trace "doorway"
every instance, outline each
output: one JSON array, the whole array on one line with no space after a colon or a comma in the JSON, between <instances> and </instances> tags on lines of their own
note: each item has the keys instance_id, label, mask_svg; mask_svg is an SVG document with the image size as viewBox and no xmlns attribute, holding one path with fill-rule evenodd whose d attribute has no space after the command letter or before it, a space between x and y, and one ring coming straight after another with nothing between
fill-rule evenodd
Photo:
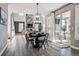
<instances>
[{"instance_id":1,"label":"doorway","mask_svg":"<svg viewBox=\"0 0 79 59\"><path fill-rule=\"evenodd\" d=\"M71 29L71 20L70 22L71 18L71 11L67 11L63 13L56 16L55 23L55 35L56 39L55 37L55 43L56 43L61 47L68 47L70 45L70 41L71 33L70 35Z\"/></svg>"},{"instance_id":2,"label":"doorway","mask_svg":"<svg viewBox=\"0 0 79 59\"><path fill-rule=\"evenodd\" d=\"M23 22L14 22L15 32L15 34L21 34L23 30L24 32L25 29L25 23Z\"/></svg>"}]
</instances>

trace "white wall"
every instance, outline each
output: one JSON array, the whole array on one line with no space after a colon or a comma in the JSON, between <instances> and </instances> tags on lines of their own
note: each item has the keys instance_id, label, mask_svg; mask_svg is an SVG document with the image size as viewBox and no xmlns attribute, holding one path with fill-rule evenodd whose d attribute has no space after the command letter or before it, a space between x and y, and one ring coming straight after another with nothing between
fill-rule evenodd
<instances>
[{"instance_id":1,"label":"white wall","mask_svg":"<svg viewBox=\"0 0 79 59\"><path fill-rule=\"evenodd\" d=\"M55 16L53 12L51 15L52 20L51 18L52 22L52 33L53 31L52 35L53 35L52 41L55 40Z\"/></svg>"},{"instance_id":2,"label":"white wall","mask_svg":"<svg viewBox=\"0 0 79 59\"><path fill-rule=\"evenodd\" d=\"M44 15L42 20L43 28L43 32L45 32L45 17Z\"/></svg>"},{"instance_id":3,"label":"white wall","mask_svg":"<svg viewBox=\"0 0 79 59\"><path fill-rule=\"evenodd\" d=\"M46 16L45 25L45 29L48 34L49 32L49 40L53 42L53 41L55 38L54 39L55 35L55 24L54 13L51 13L51 15L47 17Z\"/></svg>"}]
</instances>

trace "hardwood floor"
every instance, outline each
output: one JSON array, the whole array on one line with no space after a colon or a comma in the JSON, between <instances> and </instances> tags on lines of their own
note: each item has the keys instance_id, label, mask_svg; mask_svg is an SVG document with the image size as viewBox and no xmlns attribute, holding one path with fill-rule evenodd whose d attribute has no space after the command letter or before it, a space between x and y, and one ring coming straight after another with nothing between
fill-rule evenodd
<instances>
[{"instance_id":1,"label":"hardwood floor","mask_svg":"<svg viewBox=\"0 0 79 59\"><path fill-rule=\"evenodd\" d=\"M62 48L57 49L59 48L55 49L57 48L51 46L47 46L47 48L46 49L42 48L40 50L32 48L30 45L28 49L26 46L26 40L23 36L19 35L16 35L15 39L11 40L13 41L8 41L8 46L4 53L3 52L2 56L65 56L76 55L74 54L76 53L72 52L70 48L63 48L61 49ZM79 54L76 54L77 55L79 55Z\"/></svg>"}]
</instances>

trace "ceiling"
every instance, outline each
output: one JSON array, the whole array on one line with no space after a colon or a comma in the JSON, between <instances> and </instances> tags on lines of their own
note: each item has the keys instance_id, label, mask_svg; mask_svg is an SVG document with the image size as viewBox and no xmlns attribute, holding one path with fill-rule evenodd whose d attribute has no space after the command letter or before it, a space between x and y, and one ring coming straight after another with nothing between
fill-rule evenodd
<instances>
[{"instance_id":1,"label":"ceiling","mask_svg":"<svg viewBox=\"0 0 79 59\"><path fill-rule=\"evenodd\" d=\"M11 12L24 13L30 14L34 14L38 11L35 10L37 10L36 3L10 3L8 8L11 10L13 11ZM39 7L39 13L44 14L42 15L46 15L52 11L54 11L59 8L67 4L68 3L39 3L38 9Z\"/></svg>"}]
</instances>

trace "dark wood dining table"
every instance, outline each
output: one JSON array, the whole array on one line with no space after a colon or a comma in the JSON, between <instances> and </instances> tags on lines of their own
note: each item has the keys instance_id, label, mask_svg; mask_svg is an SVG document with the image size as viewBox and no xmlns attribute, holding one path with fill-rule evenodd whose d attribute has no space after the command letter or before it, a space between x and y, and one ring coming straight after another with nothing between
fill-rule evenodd
<instances>
[{"instance_id":1,"label":"dark wood dining table","mask_svg":"<svg viewBox=\"0 0 79 59\"><path fill-rule=\"evenodd\" d=\"M40 48L39 43L39 39L37 38L47 35L43 33L32 33L31 32L30 37L36 37L35 41L36 45L35 43L34 48Z\"/></svg>"}]
</instances>

